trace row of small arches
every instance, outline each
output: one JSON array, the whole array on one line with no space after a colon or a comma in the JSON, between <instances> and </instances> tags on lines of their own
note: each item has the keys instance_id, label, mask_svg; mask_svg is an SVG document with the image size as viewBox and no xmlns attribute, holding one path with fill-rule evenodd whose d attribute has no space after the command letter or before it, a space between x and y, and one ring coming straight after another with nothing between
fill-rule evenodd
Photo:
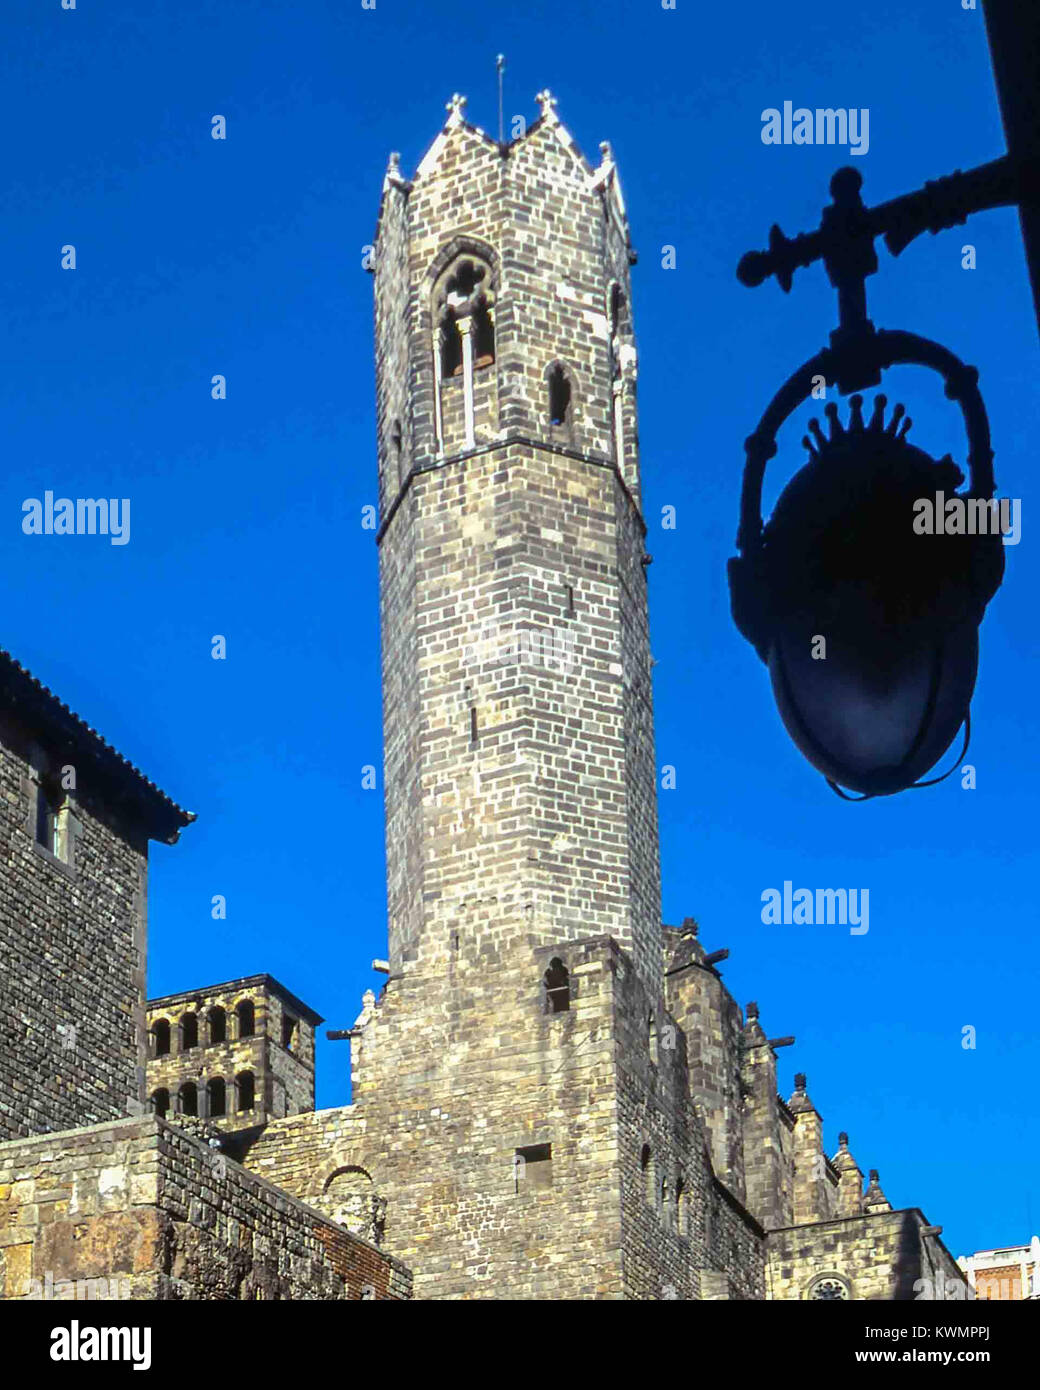
<instances>
[{"instance_id":1,"label":"row of small arches","mask_svg":"<svg viewBox=\"0 0 1040 1390\"><path fill-rule=\"evenodd\" d=\"M185 1082L174 1094L167 1088L158 1088L150 1098L152 1112L164 1118L170 1113L172 1104L176 1114L207 1118L224 1116L230 1113L244 1113L254 1110L256 1102L255 1075L251 1072L238 1073L230 1085L221 1077L210 1078L202 1087L193 1082ZM233 1109L229 1109L229 1100L234 1102Z\"/></svg>"},{"instance_id":2,"label":"row of small arches","mask_svg":"<svg viewBox=\"0 0 1040 1390\"><path fill-rule=\"evenodd\" d=\"M207 1011L204 1019L207 1045L220 1044L229 1040L229 1018L225 1010L219 1006L214 1006ZM177 1022L177 1052L184 1052L199 1045L199 1014L187 1011ZM247 1000L238 1004L232 1015L234 1037L243 1038L253 1036L255 1032L255 1010L252 1002ZM156 1057L170 1055L172 1051L172 1030L170 1021L166 1019L157 1019L151 1029L152 1055Z\"/></svg>"}]
</instances>

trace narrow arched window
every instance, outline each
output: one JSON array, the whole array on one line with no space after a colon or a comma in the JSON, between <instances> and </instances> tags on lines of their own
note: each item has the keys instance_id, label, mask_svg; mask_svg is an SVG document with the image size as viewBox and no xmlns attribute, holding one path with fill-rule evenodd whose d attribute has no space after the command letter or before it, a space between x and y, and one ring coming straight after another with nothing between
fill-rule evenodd
<instances>
[{"instance_id":1,"label":"narrow arched window","mask_svg":"<svg viewBox=\"0 0 1040 1390\"><path fill-rule=\"evenodd\" d=\"M159 1019L154 1024L152 1029L154 1056L158 1057L169 1055L171 1048L171 1033L169 1021L164 1019Z\"/></svg>"},{"instance_id":2,"label":"narrow arched window","mask_svg":"<svg viewBox=\"0 0 1040 1390\"><path fill-rule=\"evenodd\" d=\"M246 1000L238 1004L236 1011L236 1015L238 1027L238 1038L253 1036L255 1031L255 1012L253 1002Z\"/></svg>"},{"instance_id":3,"label":"narrow arched window","mask_svg":"<svg viewBox=\"0 0 1040 1390\"><path fill-rule=\"evenodd\" d=\"M569 973L566 967L559 958L554 958L543 976L545 991L545 1013L554 1014L568 1011L571 997Z\"/></svg>"},{"instance_id":4,"label":"narrow arched window","mask_svg":"<svg viewBox=\"0 0 1040 1390\"><path fill-rule=\"evenodd\" d=\"M237 1097L237 1109L240 1113L252 1110L255 1105L255 1080L252 1072L241 1072L235 1078Z\"/></svg>"},{"instance_id":5,"label":"narrow arched window","mask_svg":"<svg viewBox=\"0 0 1040 1390\"><path fill-rule=\"evenodd\" d=\"M210 1044L224 1043L227 1037L226 1016L224 1009L220 1007L212 1007L208 1015L208 1040Z\"/></svg>"},{"instance_id":6,"label":"narrow arched window","mask_svg":"<svg viewBox=\"0 0 1040 1390\"><path fill-rule=\"evenodd\" d=\"M179 1090L179 1113L183 1115L198 1116L198 1094L196 1085L190 1082L184 1084Z\"/></svg>"},{"instance_id":7,"label":"narrow arched window","mask_svg":"<svg viewBox=\"0 0 1040 1390\"><path fill-rule=\"evenodd\" d=\"M684 1237L688 1235L688 1201L683 1178L679 1176L676 1183L676 1229L678 1234Z\"/></svg>"},{"instance_id":8,"label":"narrow arched window","mask_svg":"<svg viewBox=\"0 0 1040 1390\"><path fill-rule=\"evenodd\" d=\"M218 1117L226 1115L226 1088L224 1080L218 1077L210 1079L207 1085L207 1112L210 1117Z\"/></svg>"},{"instance_id":9,"label":"narrow arched window","mask_svg":"<svg viewBox=\"0 0 1040 1390\"><path fill-rule=\"evenodd\" d=\"M647 1025L649 1053L651 1062L657 1065L658 1059L658 1037L656 1023L652 1010L648 1016L648 1021Z\"/></svg>"},{"instance_id":10,"label":"narrow arched window","mask_svg":"<svg viewBox=\"0 0 1040 1390\"><path fill-rule=\"evenodd\" d=\"M405 465L403 449L403 431L400 419L394 419L391 431L391 443L394 471L399 483L403 483L405 475Z\"/></svg>"},{"instance_id":11,"label":"narrow arched window","mask_svg":"<svg viewBox=\"0 0 1040 1390\"><path fill-rule=\"evenodd\" d=\"M151 1106L152 1112L162 1118L166 1117L169 1111L170 1105L170 1095L168 1089L164 1088L160 1088L154 1092L151 1098Z\"/></svg>"},{"instance_id":12,"label":"narrow arched window","mask_svg":"<svg viewBox=\"0 0 1040 1390\"><path fill-rule=\"evenodd\" d=\"M625 304L624 297L619 286L615 283L611 286L609 299L610 327L610 340L612 371L613 376L620 376L620 347L624 329L624 314Z\"/></svg>"},{"instance_id":13,"label":"narrow arched window","mask_svg":"<svg viewBox=\"0 0 1040 1390\"><path fill-rule=\"evenodd\" d=\"M180 1021L180 1050L184 1051L193 1048L198 1045L198 1016L194 1013L184 1014Z\"/></svg>"},{"instance_id":14,"label":"narrow arched window","mask_svg":"<svg viewBox=\"0 0 1040 1390\"><path fill-rule=\"evenodd\" d=\"M570 424L572 396L571 385L565 370L561 365L557 364L551 368L548 379L548 403L550 424L554 427L563 427Z\"/></svg>"}]
</instances>

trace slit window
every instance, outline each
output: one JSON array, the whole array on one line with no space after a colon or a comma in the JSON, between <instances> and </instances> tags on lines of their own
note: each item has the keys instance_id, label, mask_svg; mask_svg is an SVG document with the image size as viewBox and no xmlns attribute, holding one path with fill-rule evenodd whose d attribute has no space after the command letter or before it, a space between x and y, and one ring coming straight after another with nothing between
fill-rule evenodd
<instances>
[{"instance_id":1,"label":"slit window","mask_svg":"<svg viewBox=\"0 0 1040 1390\"><path fill-rule=\"evenodd\" d=\"M646 1199L649 1205L653 1206L656 1198L654 1174L654 1168L651 1150L649 1144L643 1144L640 1156L640 1165Z\"/></svg>"},{"instance_id":2,"label":"slit window","mask_svg":"<svg viewBox=\"0 0 1040 1390\"><path fill-rule=\"evenodd\" d=\"M563 366L556 365L551 370L548 379L549 409L550 424L555 427L564 426L570 423L571 400L571 385Z\"/></svg>"},{"instance_id":3,"label":"slit window","mask_svg":"<svg viewBox=\"0 0 1040 1390\"><path fill-rule=\"evenodd\" d=\"M297 1020L287 1014L283 1013L281 1034L282 1038L282 1045L288 1050L292 1051L297 1035Z\"/></svg>"}]
</instances>

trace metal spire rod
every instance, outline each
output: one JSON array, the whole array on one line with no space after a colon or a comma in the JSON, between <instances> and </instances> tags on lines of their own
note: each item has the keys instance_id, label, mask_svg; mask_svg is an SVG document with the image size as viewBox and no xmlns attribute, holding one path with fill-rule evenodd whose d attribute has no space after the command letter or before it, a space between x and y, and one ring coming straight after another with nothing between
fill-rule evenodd
<instances>
[{"instance_id":1,"label":"metal spire rod","mask_svg":"<svg viewBox=\"0 0 1040 1390\"><path fill-rule=\"evenodd\" d=\"M504 116L503 93L503 76L505 65L505 57L501 53L497 55L496 64L498 79L499 136L499 143L504 144Z\"/></svg>"}]
</instances>

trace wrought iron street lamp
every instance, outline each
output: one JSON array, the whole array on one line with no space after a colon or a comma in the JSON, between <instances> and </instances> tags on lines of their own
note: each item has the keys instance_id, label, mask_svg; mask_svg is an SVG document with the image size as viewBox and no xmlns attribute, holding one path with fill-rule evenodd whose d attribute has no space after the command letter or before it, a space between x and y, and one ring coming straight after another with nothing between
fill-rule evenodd
<instances>
[{"instance_id":1,"label":"wrought iron street lamp","mask_svg":"<svg viewBox=\"0 0 1040 1390\"><path fill-rule=\"evenodd\" d=\"M789 239L774 224L768 251L747 253L737 269L741 282L754 287L773 275L787 292L795 270L821 258L839 299L839 323L827 347L793 373L778 391L747 441L737 556L728 563L732 606L737 627L768 666L779 711L794 742L839 793L843 787L871 798L919 785L964 727L966 747L978 661L978 630L987 604L1003 580L1004 555L995 502L989 426L975 370L937 343L905 331L877 330L867 317L865 281L878 267L873 241L880 235L895 256L920 234L962 224L971 212L1018 205L1040 327L1040 6L1012 0L985 0L987 26L1009 151L1001 158L870 209L862 204L858 171L838 170L818 230ZM958 495L964 476L948 455L936 461L906 440L910 422L900 404L886 422L887 400L879 394L865 423L861 390L879 385L883 371L895 365L921 365L941 374L947 397L960 405L967 437L968 488ZM779 430L821 380L851 400L847 426L834 403L828 403L829 435L812 421L808 461L784 489L767 524L761 518L762 479ZM921 502L934 497L937 511L947 496L978 524L944 533L942 521L927 535L914 526Z\"/></svg>"},{"instance_id":2,"label":"wrought iron street lamp","mask_svg":"<svg viewBox=\"0 0 1040 1390\"><path fill-rule=\"evenodd\" d=\"M770 403L747 443L737 557L728 563L734 620L768 666L779 711L796 745L838 791L843 787L866 796L890 794L919 784L968 722L978 663L978 625L1003 576L1003 543L992 502L994 487L989 427L975 372L945 347L910 332L877 330L866 314L865 277L878 269L868 211L860 198L861 176L853 168L836 173L818 237L825 266L839 297L839 324L826 348L792 374ZM948 455L937 461L907 441L910 422L900 404L886 421L886 398L878 394L867 423L860 390L879 384L885 368L918 364L942 375L946 395L960 406L968 440L969 490L956 494L965 477ZM780 428L822 380L852 398L847 426L834 402L827 404L828 434L813 420L808 461L783 490L767 525L761 519L762 480ZM919 502L954 496L967 515L983 521L974 534L946 533L941 522L927 535L914 528ZM741 262L741 279L756 279L763 259L753 255ZM787 240L774 228L772 260L789 256Z\"/></svg>"}]
</instances>

